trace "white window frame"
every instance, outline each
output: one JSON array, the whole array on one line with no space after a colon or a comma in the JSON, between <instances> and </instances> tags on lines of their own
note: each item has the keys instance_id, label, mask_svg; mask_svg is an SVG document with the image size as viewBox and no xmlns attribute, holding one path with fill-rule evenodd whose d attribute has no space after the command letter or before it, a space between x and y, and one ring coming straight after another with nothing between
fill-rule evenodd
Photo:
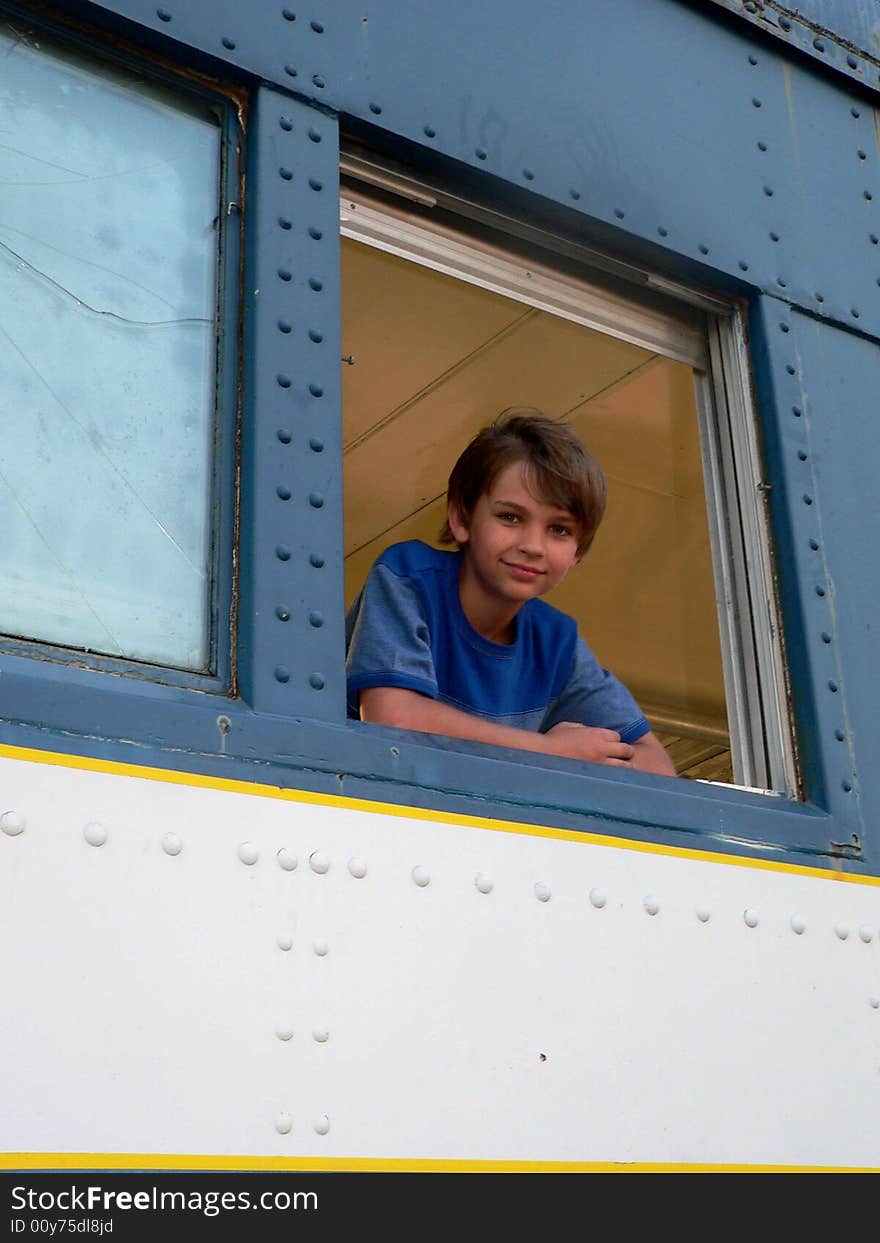
<instances>
[{"instance_id":1,"label":"white window frame","mask_svg":"<svg viewBox=\"0 0 880 1243\"><path fill-rule=\"evenodd\" d=\"M340 195L340 235L688 365L693 369L735 787L798 798L799 790L792 725L788 711L787 677L774 577L767 502L741 308L567 241L557 247L545 233L539 239L549 252L547 264L519 257L507 237L512 231L532 242L537 231L521 226L511 230L506 219L468 204L466 214L495 227L492 242L447 224L425 219L424 208L461 209L462 201L354 157L342 156L342 173L347 178ZM631 278L632 297L612 292L582 274L586 266ZM679 304L682 313L657 309L638 299L638 285L659 291ZM364 182L398 196L393 204L371 195ZM563 270L566 256L578 260L578 272ZM420 204L419 214L404 201Z\"/></svg>"}]
</instances>

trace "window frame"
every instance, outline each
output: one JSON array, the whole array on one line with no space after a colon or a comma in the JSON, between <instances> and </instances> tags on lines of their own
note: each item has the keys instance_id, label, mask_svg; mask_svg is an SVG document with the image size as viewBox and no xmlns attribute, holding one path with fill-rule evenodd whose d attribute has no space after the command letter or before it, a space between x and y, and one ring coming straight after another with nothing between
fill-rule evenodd
<instances>
[{"instance_id":1,"label":"window frame","mask_svg":"<svg viewBox=\"0 0 880 1243\"><path fill-rule=\"evenodd\" d=\"M206 601L208 660L206 670L190 670L172 665L96 652L84 647L0 633L0 656L123 676L127 679L224 695L235 693L235 619L237 608L237 583L233 550L238 521L238 454L240 411L241 266L243 257L242 216L244 101L241 92L192 72L182 71L162 60L114 40L112 44L94 31L47 16L19 13L14 5L1 5L0 20L17 20L91 62L97 73L103 63L131 76L146 78L180 95L200 100L217 119L220 146L219 175L217 185L216 294L213 342L212 437L209 453L210 489L210 588Z\"/></svg>"},{"instance_id":2,"label":"window frame","mask_svg":"<svg viewBox=\"0 0 880 1243\"><path fill-rule=\"evenodd\" d=\"M595 254L567 245L563 253L544 242L539 260L518 254L516 244L504 245L511 235L497 219L488 221L497 240L429 218L432 207L460 207L459 202L363 159L343 153L339 232L344 237L689 365L693 373L734 777L733 788L796 799L801 796L792 723L787 710L787 686L781 622L772 569L773 557L757 422L751 390L741 306L636 269L627 271L629 288L621 294L590 281L589 270L596 271ZM682 315L652 308L638 286L667 294ZM700 331L695 330L687 311L701 315Z\"/></svg>"}]
</instances>

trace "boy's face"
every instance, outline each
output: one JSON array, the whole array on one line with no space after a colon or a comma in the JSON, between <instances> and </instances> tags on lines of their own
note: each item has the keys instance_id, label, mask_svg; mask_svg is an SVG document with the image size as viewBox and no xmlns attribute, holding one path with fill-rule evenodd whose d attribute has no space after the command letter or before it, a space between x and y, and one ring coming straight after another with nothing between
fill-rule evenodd
<instances>
[{"instance_id":1,"label":"boy's face","mask_svg":"<svg viewBox=\"0 0 880 1243\"><path fill-rule=\"evenodd\" d=\"M522 462L514 462L499 473L488 491L479 497L469 522L464 521L454 505L449 508L450 528L464 555L469 579L480 592L499 601L521 605L531 598L545 594L558 585L579 559L577 551L580 531L572 515L557 505L538 498L528 489Z\"/></svg>"}]
</instances>

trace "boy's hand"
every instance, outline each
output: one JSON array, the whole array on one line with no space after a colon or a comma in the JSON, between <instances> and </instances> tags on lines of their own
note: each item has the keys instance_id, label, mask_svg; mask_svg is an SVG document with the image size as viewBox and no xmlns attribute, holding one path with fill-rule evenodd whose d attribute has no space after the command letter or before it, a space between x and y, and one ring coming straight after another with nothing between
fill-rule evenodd
<instances>
[{"instance_id":1,"label":"boy's hand","mask_svg":"<svg viewBox=\"0 0 880 1243\"><path fill-rule=\"evenodd\" d=\"M609 729L590 727L572 722L561 722L550 729L544 736L549 744L548 749L549 753L578 760L607 765L631 767L635 748L621 741L619 733Z\"/></svg>"}]
</instances>

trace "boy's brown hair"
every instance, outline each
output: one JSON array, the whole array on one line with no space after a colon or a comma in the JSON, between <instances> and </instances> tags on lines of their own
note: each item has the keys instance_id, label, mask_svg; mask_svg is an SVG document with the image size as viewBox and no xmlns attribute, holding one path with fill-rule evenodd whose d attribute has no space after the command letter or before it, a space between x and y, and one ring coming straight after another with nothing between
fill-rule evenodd
<instances>
[{"instance_id":1,"label":"boy's brown hair","mask_svg":"<svg viewBox=\"0 0 880 1243\"><path fill-rule=\"evenodd\" d=\"M455 463L448 482L447 500L456 506L463 522L468 525L480 496L489 490L498 474L514 462L523 462L527 487L539 498L572 514L578 528L578 555L582 556L590 546L603 516L606 500L606 483L601 468L574 433L567 425L529 408L514 408L505 411L473 438ZM447 520L440 534L440 542L448 544L456 542Z\"/></svg>"}]
</instances>

